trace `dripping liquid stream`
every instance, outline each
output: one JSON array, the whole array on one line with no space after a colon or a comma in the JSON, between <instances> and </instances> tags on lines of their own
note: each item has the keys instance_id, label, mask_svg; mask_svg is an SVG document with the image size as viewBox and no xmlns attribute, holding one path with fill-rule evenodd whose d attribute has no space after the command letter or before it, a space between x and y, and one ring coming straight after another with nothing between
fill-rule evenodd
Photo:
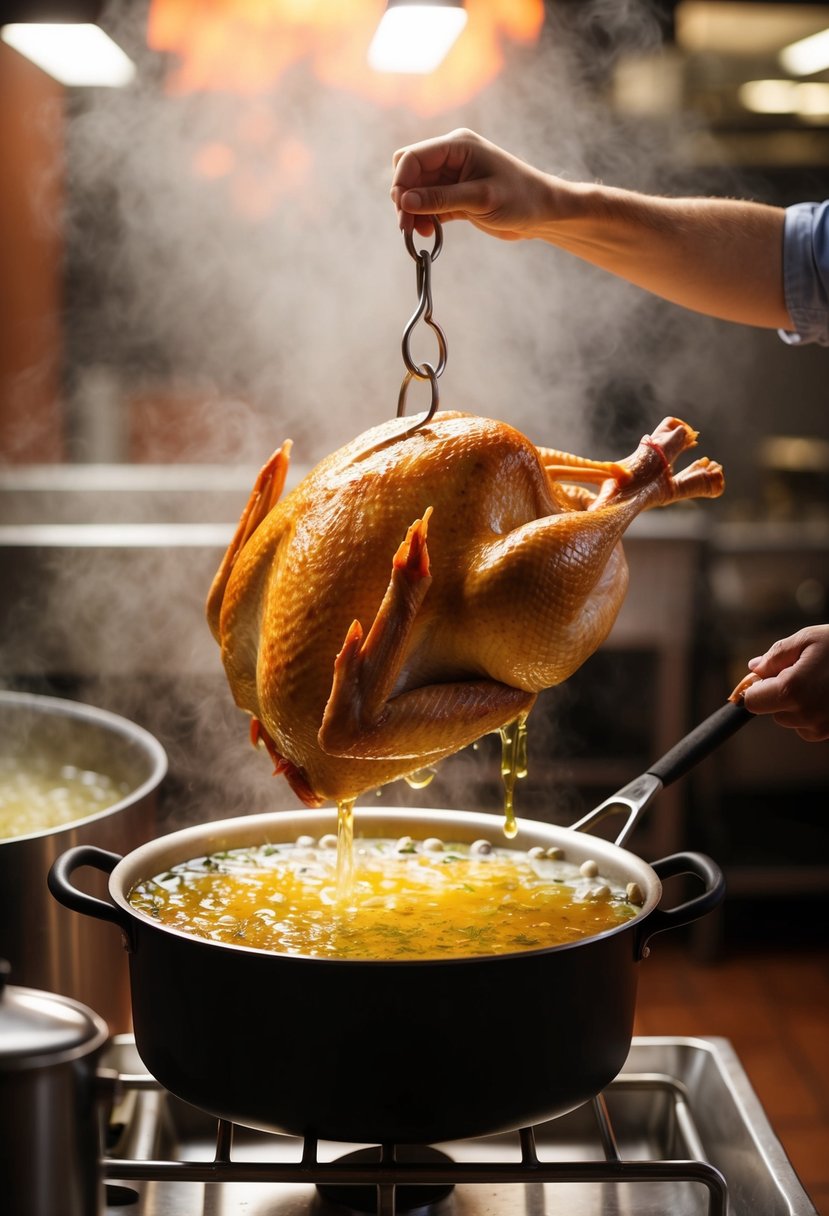
<instances>
[{"instance_id":1,"label":"dripping liquid stream","mask_svg":"<svg viewBox=\"0 0 829 1216\"><path fill-rule=\"evenodd\" d=\"M355 798L338 802L336 879L336 901L341 907L350 902L352 896L354 865L353 834Z\"/></svg>"},{"instance_id":2,"label":"dripping liquid stream","mask_svg":"<svg viewBox=\"0 0 829 1216\"><path fill-rule=\"evenodd\" d=\"M429 767L416 770L411 773L404 775L404 779L411 788L417 790L427 787L432 781L436 774L435 770Z\"/></svg>"},{"instance_id":3,"label":"dripping liquid stream","mask_svg":"<svg viewBox=\"0 0 829 1216\"><path fill-rule=\"evenodd\" d=\"M522 714L515 721L500 729L502 749L501 772L504 788L504 834L509 839L514 839L518 830L515 816L514 795L516 782L527 775L527 714ZM354 850L353 843L355 798L338 802L337 831L336 887L336 899L340 907L346 906L352 898L354 871ZM413 789L425 788L435 776L434 769L425 768L409 775L406 779Z\"/></svg>"},{"instance_id":4,"label":"dripping liquid stream","mask_svg":"<svg viewBox=\"0 0 829 1216\"><path fill-rule=\"evenodd\" d=\"M509 839L513 839L517 834L518 829L515 817L514 796L516 781L527 776L527 714L522 714L515 721L499 729L502 746L501 771L504 788L504 834Z\"/></svg>"}]
</instances>

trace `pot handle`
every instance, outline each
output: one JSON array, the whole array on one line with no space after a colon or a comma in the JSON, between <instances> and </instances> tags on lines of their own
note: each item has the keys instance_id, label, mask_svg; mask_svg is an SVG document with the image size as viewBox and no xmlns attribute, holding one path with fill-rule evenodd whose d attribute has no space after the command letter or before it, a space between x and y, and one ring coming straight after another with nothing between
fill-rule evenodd
<instances>
[{"instance_id":1,"label":"pot handle","mask_svg":"<svg viewBox=\"0 0 829 1216\"><path fill-rule=\"evenodd\" d=\"M723 900L725 893L725 878L719 866L707 855L695 852L681 852L651 863L651 867L660 879L690 873L701 879L705 887L702 893L670 909L657 908L642 921L642 935L638 942L637 959L645 958L649 953L648 943L653 935L693 922L716 908Z\"/></svg>"},{"instance_id":2,"label":"pot handle","mask_svg":"<svg viewBox=\"0 0 829 1216\"><path fill-rule=\"evenodd\" d=\"M110 875L121 860L121 856L90 845L84 845L69 849L57 858L49 870L47 881L51 894L67 908L117 925L125 935L127 948L131 948L131 924L127 913L116 905L83 892L73 885L70 879L74 871L87 865Z\"/></svg>"}]
</instances>

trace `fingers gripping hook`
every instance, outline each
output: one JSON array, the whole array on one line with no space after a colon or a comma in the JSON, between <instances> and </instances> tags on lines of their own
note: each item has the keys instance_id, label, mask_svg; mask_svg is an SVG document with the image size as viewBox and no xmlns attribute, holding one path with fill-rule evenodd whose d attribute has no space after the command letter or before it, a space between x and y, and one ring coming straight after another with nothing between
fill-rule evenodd
<instances>
[{"instance_id":1,"label":"fingers gripping hook","mask_svg":"<svg viewBox=\"0 0 829 1216\"><path fill-rule=\"evenodd\" d=\"M443 242L442 226L436 217L432 217L435 231L435 240L431 251L426 248L416 250L411 232L405 234L406 249L417 264L417 278L418 306L404 329L402 343L402 354L406 370L399 393L397 413L398 418L405 415L407 391L412 379L428 380L431 387L431 401L429 410L412 425L404 434L411 434L430 421L438 408L439 396L437 381L445 369L447 358L447 343L443 331L432 315L431 277L431 267L441 251ZM417 324L422 320L433 330L438 342L438 361L436 366L427 361L417 365L412 356L410 346L411 336Z\"/></svg>"}]
</instances>

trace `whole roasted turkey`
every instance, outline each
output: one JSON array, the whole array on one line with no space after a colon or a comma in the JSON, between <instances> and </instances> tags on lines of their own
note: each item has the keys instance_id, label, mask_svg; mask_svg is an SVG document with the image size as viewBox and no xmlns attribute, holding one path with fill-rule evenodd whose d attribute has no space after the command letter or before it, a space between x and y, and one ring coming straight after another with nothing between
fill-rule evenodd
<instances>
[{"instance_id":1,"label":"whole roasted turkey","mask_svg":"<svg viewBox=\"0 0 829 1216\"><path fill-rule=\"evenodd\" d=\"M721 495L724 483L721 466L703 457L674 475L676 457L696 444L696 432L679 419L666 418L629 458L616 462L593 461L537 446L505 423L458 412L442 412L412 434L410 420L400 418L371 429L322 461L281 501L289 460L290 440L264 466L210 591L206 610L237 705L252 716L251 737L264 745L303 803L343 802L444 758L529 711L539 691L567 679L604 641L623 602L629 575L619 538L640 511L686 499Z\"/></svg>"}]
</instances>

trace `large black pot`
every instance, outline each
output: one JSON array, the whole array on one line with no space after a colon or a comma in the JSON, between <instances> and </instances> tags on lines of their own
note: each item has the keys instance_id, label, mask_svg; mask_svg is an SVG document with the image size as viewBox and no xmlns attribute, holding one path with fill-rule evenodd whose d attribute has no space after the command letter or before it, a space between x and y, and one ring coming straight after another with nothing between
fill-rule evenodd
<instances>
[{"instance_id":1,"label":"large black pot","mask_svg":"<svg viewBox=\"0 0 829 1216\"><path fill-rule=\"evenodd\" d=\"M129 906L126 895L137 881L208 852L331 832L333 812L305 811L242 818L180 831L143 846L123 858L92 848L73 850L53 870L53 891L66 903L120 925L129 944L133 1023L138 1051L151 1074L180 1097L219 1116L245 1124L333 1140L427 1142L490 1133L562 1114L599 1092L618 1073L629 1051L633 1023L638 963L652 934L697 918L719 901L723 879L713 863L698 855L679 855L651 866L612 844L549 825L519 820L518 847L559 845L575 863L594 857L603 873L618 883L638 882L647 900L633 921L575 944L508 955L437 961L324 960L282 955L200 939L162 925ZM356 831L372 836L435 835L448 840L502 839L500 817L451 811L356 810ZM671 912L660 907L661 876L683 871L699 874L705 892ZM110 870L110 905L71 888L70 872L84 864Z\"/></svg>"},{"instance_id":2,"label":"large black pot","mask_svg":"<svg viewBox=\"0 0 829 1216\"><path fill-rule=\"evenodd\" d=\"M341 1141L419 1143L481 1135L524 1126L565 1113L600 1092L619 1072L628 1054L633 1028L638 968L653 935L699 918L719 903L725 890L722 874L710 858L694 853L678 854L650 865L616 844L549 824L520 820L515 847L558 846L577 864L594 857L602 873L618 883L637 882L646 898L639 914L628 922L577 943L507 955L432 961L360 961L287 956L198 938L160 924L132 908L127 897L134 884L187 859L215 851L324 834L334 827L334 811L320 810L251 816L185 829L139 847L124 858L90 847L71 850L56 862L50 874L51 891L65 905L120 926L129 951L134 1031L139 1054L152 1075L181 1098L222 1118L275 1131ZM358 810L355 814L355 833L369 836L434 835L466 842L483 837L503 843L502 820L495 816L447 810ZM681 873L697 875L703 891L676 908L662 908L662 878ZM72 885L71 874L82 865L108 871L110 903L89 896ZM648 791L635 799L642 806L687 763L653 777Z\"/></svg>"}]
</instances>

